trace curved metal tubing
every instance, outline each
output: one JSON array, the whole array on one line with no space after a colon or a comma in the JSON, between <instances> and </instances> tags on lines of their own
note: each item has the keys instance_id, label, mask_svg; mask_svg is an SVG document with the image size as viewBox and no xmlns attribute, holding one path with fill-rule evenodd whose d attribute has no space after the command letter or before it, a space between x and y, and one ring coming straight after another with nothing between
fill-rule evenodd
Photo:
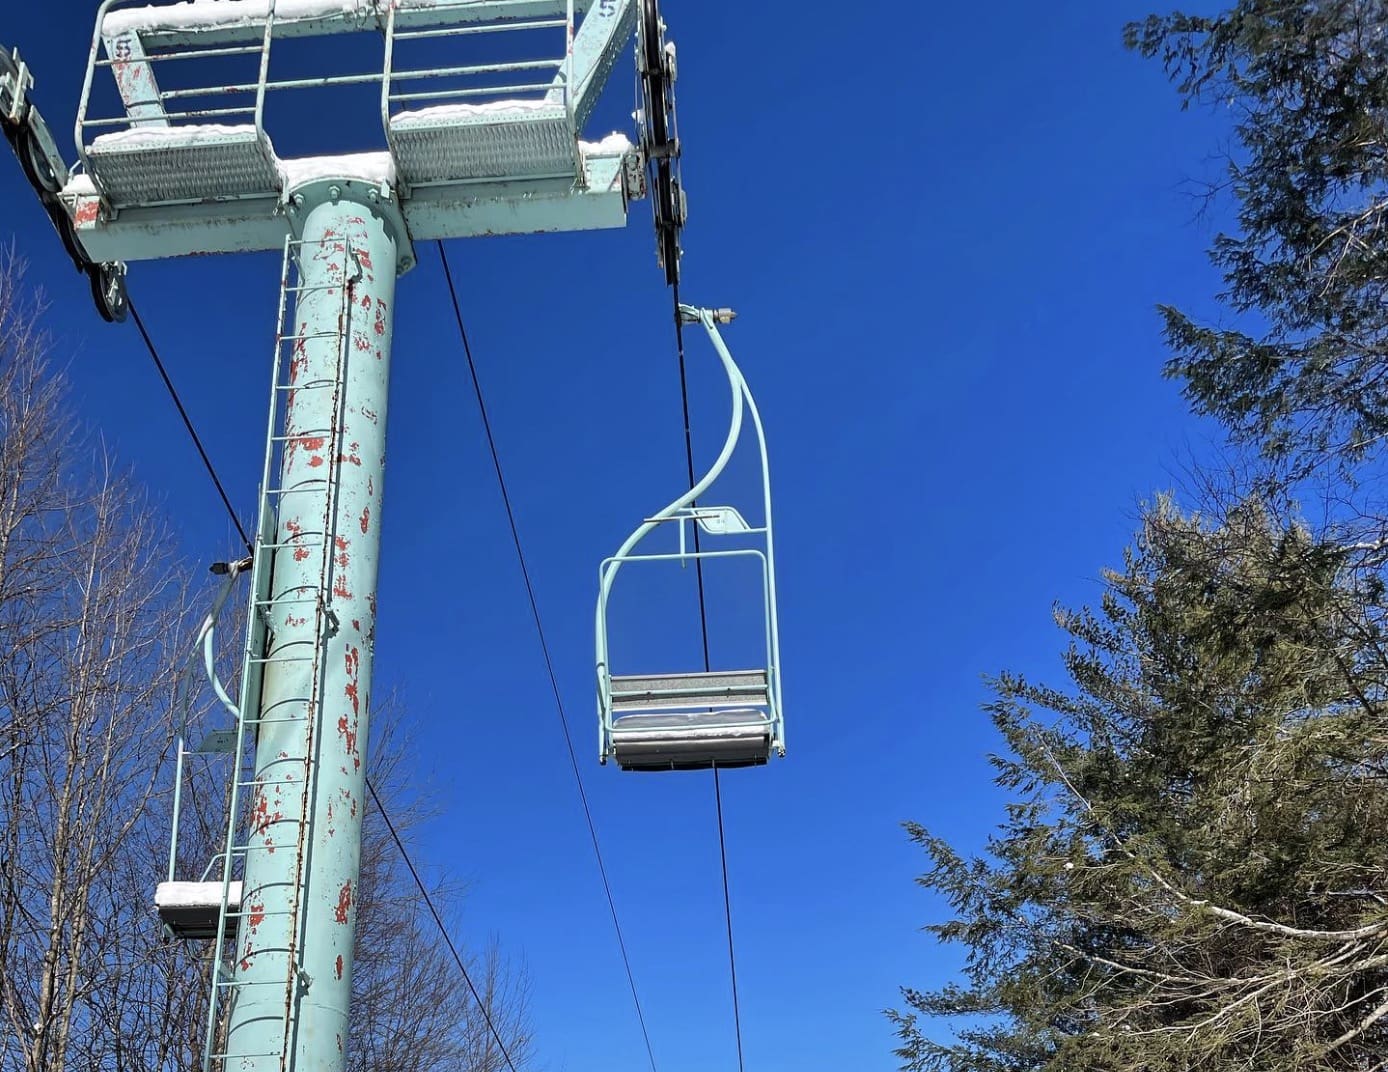
<instances>
[{"instance_id":1,"label":"curved metal tubing","mask_svg":"<svg viewBox=\"0 0 1388 1072\"><path fill-rule=\"evenodd\" d=\"M173 882L176 877L178 835L181 811L182 783L185 751L184 746L184 738L180 735L177 739L176 772L174 790L170 845L168 861L168 881Z\"/></svg>"},{"instance_id":2,"label":"curved metal tubing","mask_svg":"<svg viewBox=\"0 0 1388 1072\"><path fill-rule=\"evenodd\" d=\"M90 174L87 160L84 131L99 51L102 45L102 29L106 15L111 8L122 0L103 0L97 11L96 20L74 126L74 140L78 158L82 171Z\"/></svg>"},{"instance_id":3,"label":"curved metal tubing","mask_svg":"<svg viewBox=\"0 0 1388 1072\"><path fill-rule=\"evenodd\" d=\"M226 710L235 718L241 717L239 708L229 695L216 674L214 663L214 642L216 621L234 586L244 566L244 562L234 562L229 564L227 580L200 630L200 639L204 665L212 689Z\"/></svg>"},{"instance_id":4,"label":"curved metal tubing","mask_svg":"<svg viewBox=\"0 0 1388 1072\"><path fill-rule=\"evenodd\" d=\"M763 560L769 694L774 748L777 754L785 754L779 667L779 633L776 604L774 545L772 526L769 462L763 425L748 385L717 329L714 311L681 304L679 314L705 327L728 378L732 399L732 412L729 430L720 453L705 474L693 486L635 529L614 555L600 565L599 592L595 614L596 666L598 675L600 720L600 757L603 762L611 753L612 718L610 701L611 679L606 621L609 596L618 570L627 561L728 557L739 554L755 554ZM689 517L681 516L721 475L733 455L742 431L744 412L750 415L758 444L763 487L764 527L752 531L765 537L765 553L756 550L681 552L677 554L633 555L636 546L660 524L673 520L682 526Z\"/></svg>"},{"instance_id":5,"label":"curved metal tubing","mask_svg":"<svg viewBox=\"0 0 1388 1072\"><path fill-rule=\"evenodd\" d=\"M739 377L758 441L763 484L764 529L766 549L766 567L769 605L770 609L769 622L771 664L769 670L777 721L779 751L784 753L784 729L781 717L782 705L780 673L779 627L778 623L771 487L768 455L764 430L758 407L739 370ZM680 307L698 313L716 349L727 365L734 362L717 328L711 310L693 310L689 307Z\"/></svg>"},{"instance_id":6,"label":"curved metal tubing","mask_svg":"<svg viewBox=\"0 0 1388 1072\"><path fill-rule=\"evenodd\" d=\"M219 700L236 720L240 717L239 709L229 696L216 674L214 663L214 644L216 623L235 586L237 580L248 562L244 561L229 562L227 576L211 607L199 626L183 677L187 677L200 653L210 685ZM180 685L178 690L182 719L182 731L177 739L177 755L168 870L169 881L175 880L178 837L180 822L184 758L188 753L184 746L188 720L188 690Z\"/></svg>"}]
</instances>

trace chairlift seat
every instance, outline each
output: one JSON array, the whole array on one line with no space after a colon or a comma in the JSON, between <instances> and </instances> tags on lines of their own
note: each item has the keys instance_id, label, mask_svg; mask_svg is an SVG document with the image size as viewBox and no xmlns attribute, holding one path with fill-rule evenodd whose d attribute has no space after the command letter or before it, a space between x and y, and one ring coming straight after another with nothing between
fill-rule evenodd
<instances>
[{"instance_id":1,"label":"chairlift seat","mask_svg":"<svg viewBox=\"0 0 1388 1072\"><path fill-rule=\"evenodd\" d=\"M141 126L96 137L85 153L88 166L113 206L120 207L277 195L281 185L280 170L269 137L253 125L186 124L167 126Z\"/></svg>"},{"instance_id":2,"label":"chairlift seat","mask_svg":"<svg viewBox=\"0 0 1388 1072\"><path fill-rule=\"evenodd\" d=\"M398 113L389 120L390 140L401 179L411 185L493 179L521 179L576 175L578 163L576 134L564 103L545 100L510 100L476 104L442 105Z\"/></svg>"},{"instance_id":3,"label":"chairlift seat","mask_svg":"<svg viewBox=\"0 0 1388 1072\"><path fill-rule=\"evenodd\" d=\"M614 675L611 679L612 755L624 770L678 770L738 767L766 764L772 752L772 725L767 671L763 670L661 675Z\"/></svg>"},{"instance_id":4,"label":"chairlift seat","mask_svg":"<svg viewBox=\"0 0 1388 1072\"><path fill-rule=\"evenodd\" d=\"M177 939L213 939L217 936L219 914L221 909L223 884L221 880L208 881L165 881L158 884L155 894L155 904L160 920ZM239 912L242 894L242 881L234 880L229 883L227 906L228 912Z\"/></svg>"}]
</instances>

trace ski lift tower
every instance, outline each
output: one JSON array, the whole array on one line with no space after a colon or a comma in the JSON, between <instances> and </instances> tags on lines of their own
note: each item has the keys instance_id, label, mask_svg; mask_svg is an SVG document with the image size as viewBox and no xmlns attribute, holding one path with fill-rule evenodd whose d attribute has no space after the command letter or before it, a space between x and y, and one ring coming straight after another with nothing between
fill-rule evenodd
<instances>
[{"instance_id":1,"label":"ski lift tower","mask_svg":"<svg viewBox=\"0 0 1388 1072\"><path fill-rule=\"evenodd\" d=\"M226 700L235 725L202 747L234 754L227 841L198 881L161 883L157 903L172 936L214 938L204 1072L337 1072L346 1052L374 630L388 384L396 279L415 264L415 244L432 239L621 227L649 172L670 207L669 147L660 133L660 163L620 134L587 143L580 136L611 69L655 4L626 0L193 0L137 5L131 0L104 0L98 11L75 128L78 162L70 168L29 97L34 79L19 55L0 50L0 121L75 262L90 273L99 309L110 320L124 316L124 263L197 254L282 250L284 258L258 524L249 570L251 601L239 698ZM332 86L379 89L378 104L337 124L380 124L386 149L294 159L277 154L266 118L267 100ZM307 53L294 39L321 39L319 58L370 50L376 58L366 72L284 71ZM662 259L677 258L666 220Z\"/></svg>"}]
</instances>

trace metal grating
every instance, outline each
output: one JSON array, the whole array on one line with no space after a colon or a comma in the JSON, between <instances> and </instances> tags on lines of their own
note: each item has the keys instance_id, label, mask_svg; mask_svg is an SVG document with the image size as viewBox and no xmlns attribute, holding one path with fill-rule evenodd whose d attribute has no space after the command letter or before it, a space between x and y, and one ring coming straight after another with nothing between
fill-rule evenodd
<instances>
[{"instance_id":1,"label":"metal grating","mask_svg":"<svg viewBox=\"0 0 1388 1072\"><path fill-rule=\"evenodd\" d=\"M531 178L572 175L577 171L576 137L563 104L515 101L483 106L455 105L398 114L390 120L390 138L401 178L411 186L482 179Z\"/></svg>"},{"instance_id":2,"label":"metal grating","mask_svg":"<svg viewBox=\"0 0 1388 1072\"><path fill-rule=\"evenodd\" d=\"M254 126L185 125L161 127L141 127L97 137L86 151L88 167L109 200L117 207L203 201L273 195L280 187L279 171L269 139Z\"/></svg>"}]
</instances>

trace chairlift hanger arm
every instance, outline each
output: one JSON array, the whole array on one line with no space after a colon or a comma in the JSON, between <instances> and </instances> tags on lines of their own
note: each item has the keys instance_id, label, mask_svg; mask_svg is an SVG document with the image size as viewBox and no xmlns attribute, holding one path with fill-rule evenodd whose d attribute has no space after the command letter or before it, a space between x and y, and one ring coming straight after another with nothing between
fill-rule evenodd
<instances>
[{"instance_id":1,"label":"chairlift hanger arm","mask_svg":"<svg viewBox=\"0 0 1388 1072\"><path fill-rule=\"evenodd\" d=\"M722 342L714 323L712 310L701 310L691 306L681 306L681 314L687 312L704 324L713 339L729 382L732 398L732 418L722 449L712 465L700 480L661 510L648 518L630 535L609 562L610 568L603 573L602 592L604 600L622 560L627 557L641 540L663 522L677 518L679 512L690 506L714 483L724 470L732 456L741 434L744 410L744 399L748 394L746 383L726 346ZM758 421L758 438L761 434Z\"/></svg>"},{"instance_id":2,"label":"chairlift hanger arm","mask_svg":"<svg viewBox=\"0 0 1388 1072\"><path fill-rule=\"evenodd\" d=\"M201 661L209 683L222 706L235 718L240 718L239 708L228 694L217 676L214 663L215 631L218 620L237 583L239 576L250 568L252 560L248 558L237 561L213 564L211 572L225 578L209 609L200 622L180 681L177 687L178 705L182 721L182 732L186 735L189 718L189 690L182 680L192 675L195 664Z\"/></svg>"},{"instance_id":3,"label":"chairlift hanger arm","mask_svg":"<svg viewBox=\"0 0 1388 1072\"><path fill-rule=\"evenodd\" d=\"M768 640L774 671L771 683L774 707L777 712L783 711L780 668L779 619L776 584L776 570L769 455L759 409L744 379L742 387L758 443L763 487L763 534L765 542L767 598L770 611L768 622ZM725 363L731 365L733 359L716 325L732 323L737 314L730 308L700 309L682 304L678 307L680 317L691 316L703 324L715 348ZM784 755L784 729L780 726L777 748Z\"/></svg>"},{"instance_id":4,"label":"chairlift hanger arm","mask_svg":"<svg viewBox=\"0 0 1388 1072\"><path fill-rule=\"evenodd\" d=\"M227 563L225 572L226 580L199 630L198 641L207 678L217 698L234 719L240 719L240 709L222 684L216 672L214 644L216 623L241 573L249 569L252 559L248 559Z\"/></svg>"}]
</instances>

